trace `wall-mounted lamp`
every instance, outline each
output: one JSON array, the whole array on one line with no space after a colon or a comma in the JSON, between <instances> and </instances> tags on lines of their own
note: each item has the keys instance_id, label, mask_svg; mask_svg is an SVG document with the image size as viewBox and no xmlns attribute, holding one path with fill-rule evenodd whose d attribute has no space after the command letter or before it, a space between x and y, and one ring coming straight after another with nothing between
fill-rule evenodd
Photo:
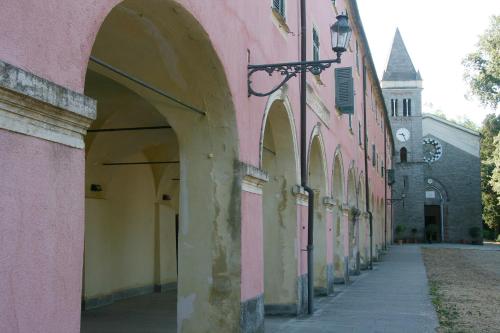
<instances>
[{"instance_id":1,"label":"wall-mounted lamp","mask_svg":"<svg viewBox=\"0 0 500 333\"><path fill-rule=\"evenodd\" d=\"M103 190L101 185L97 184L91 184L90 187L90 191L93 192L102 192Z\"/></svg>"},{"instance_id":2,"label":"wall-mounted lamp","mask_svg":"<svg viewBox=\"0 0 500 333\"><path fill-rule=\"evenodd\" d=\"M348 23L348 17L345 13L337 16L337 21L330 27L331 37L332 49L336 54L336 59L312 61L305 61L286 63L282 63L259 65L248 65L248 97L253 96L251 95L262 97L269 96L280 88L293 77L302 72L306 72L308 71L315 75L318 75L326 69L330 67L332 63L341 63L341 54L346 51L352 34L352 30ZM267 92L258 92L253 89L251 77L254 73L260 71L265 71L270 77L274 71L280 73L284 78L278 85Z\"/></svg>"}]
</instances>

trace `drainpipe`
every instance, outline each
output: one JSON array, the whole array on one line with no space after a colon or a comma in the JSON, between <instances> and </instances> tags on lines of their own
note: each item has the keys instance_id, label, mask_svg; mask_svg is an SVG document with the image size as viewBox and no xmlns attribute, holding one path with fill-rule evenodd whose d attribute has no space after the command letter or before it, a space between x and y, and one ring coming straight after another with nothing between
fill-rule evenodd
<instances>
[{"instance_id":1,"label":"drainpipe","mask_svg":"<svg viewBox=\"0 0 500 333\"><path fill-rule=\"evenodd\" d=\"M387 171L386 173L387 167L387 132L385 126L384 127L384 173L383 177L384 183L384 249L387 250Z\"/></svg>"},{"instance_id":2,"label":"drainpipe","mask_svg":"<svg viewBox=\"0 0 500 333\"><path fill-rule=\"evenodd\" d=\"M307 163L307 116L306 95L307 91L306 82L306 71L302 71L300 75L300 114L301 162L301 185L308 194L308 230L307 253L308 279L308 313L312 314L314 310L314 289L313 262L314 258L313 253L313 236L314 214L314 191L308 186ZM300 39L301 51L301 61L307 61L307 32L306 9L306 0L300 0L300 7L301 37Z\"/></svg>"},{"instance_id":3,"label":"drainpipe","mask_svg":"<svg viewBox=\"0 0 500 333\"><path fill-rule=\"evenodd\" d=\"M370 252L369 265L370 269L373 269L373 255L372 251L373 247L373 216L370 210L369 194L368 171L368 150L367 127L367 123L366 100L366 89L367 91L366 82L366 73L365 58L363 58L363 110L364 144L364 155L365 193L365 206L367 212L369 216L369 223L370 245Z\"/></svg>"}]
</instances>

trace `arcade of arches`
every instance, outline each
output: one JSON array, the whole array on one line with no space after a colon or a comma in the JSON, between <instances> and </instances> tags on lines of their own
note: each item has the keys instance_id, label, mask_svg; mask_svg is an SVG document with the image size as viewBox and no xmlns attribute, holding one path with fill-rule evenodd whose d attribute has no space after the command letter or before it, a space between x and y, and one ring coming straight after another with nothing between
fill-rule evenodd
<instances>
[{"instance_id":1,"label":"arcade of arches","mask_svg":"<svg viewBox=\"0 0 500 333\"><path fill-rule=\"evenodd\" d=\"M77 199L84 204L84 226L83 242L83 252L67 250L72 257L84 258L76 269L78 285L63 286L82 300L80 328L82 332L105 332L118 325L122 332L142 330L145 320L151 332L263 332L265 315L300 315L307 309L307 194L301 186L296 113L284 88L269 97L260 128L260 137L248 135L240 114L236 110L238 96L231 89L227 68L222 63L210 35L196 17L176 0L155 1L125 0L116 3L106 16L96 36L85 77L84 95L97 101L96 116L84 138L80 176L85 189ZM308 133L307 166L308 185L314 190L314 292L317 297L332 295L336 284L349 283L349 277L368 267L371 251L376 256L389 240L384 233L386 206L381 193L365 193L363 160L345 144L334 143L327 127L314 124ZM252 144L260 165L250 163L241 151ZM373 223L373 242L370 242L369 216L365 197L369 197ZM377 192L385 185L379 176ZM78 311L78 301L67 300ZM79 325L73 317L73 326Z\"/></svg>"}]
</instances>

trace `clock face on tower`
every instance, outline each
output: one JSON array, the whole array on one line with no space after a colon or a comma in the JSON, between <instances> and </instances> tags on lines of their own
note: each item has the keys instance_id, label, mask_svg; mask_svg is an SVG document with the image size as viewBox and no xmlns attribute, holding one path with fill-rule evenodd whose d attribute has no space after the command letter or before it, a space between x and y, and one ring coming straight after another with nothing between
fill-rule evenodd
<instances>
[{"instance_id":1,"label":"clock face on tower","mask_svg":"<svg viewBox=\"0 0 500 333\"><path fill-rule=\"evenodd\" d=\"M431 138L426 138L424 139L423 140L423 145L424 161L428 163L431 163L437 161L441 157L442 153L442 147L440 143L436 140Z\"/></svg>"},{"instance_id":2,"label":"clock face on tower","mask_svg":"<svg viewBox=\"0 0 500 333\"><path fill-rule=\"evenodd\" d=\"M410 138L410 131L407 129L405 128L401 128L397 130L396 134L396 138L401 142L407 142Z\"/></svg>"}]
</instances>

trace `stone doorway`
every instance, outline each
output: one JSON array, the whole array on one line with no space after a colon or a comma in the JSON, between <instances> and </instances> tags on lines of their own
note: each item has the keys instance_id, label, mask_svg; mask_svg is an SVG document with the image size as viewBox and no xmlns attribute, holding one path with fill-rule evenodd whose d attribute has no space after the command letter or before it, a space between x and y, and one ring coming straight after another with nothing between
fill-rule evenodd
<instances>
[{"instance_id":1,"label":"stone doorway","mask_svg":"<svg viewBox=\"0 0 500 333\"><path fill-rule=\"evenodd\" d=\"M441 205L425 205L425 237L426 241L433 242L441 242Z\"/></svg>"}]
</instances>

